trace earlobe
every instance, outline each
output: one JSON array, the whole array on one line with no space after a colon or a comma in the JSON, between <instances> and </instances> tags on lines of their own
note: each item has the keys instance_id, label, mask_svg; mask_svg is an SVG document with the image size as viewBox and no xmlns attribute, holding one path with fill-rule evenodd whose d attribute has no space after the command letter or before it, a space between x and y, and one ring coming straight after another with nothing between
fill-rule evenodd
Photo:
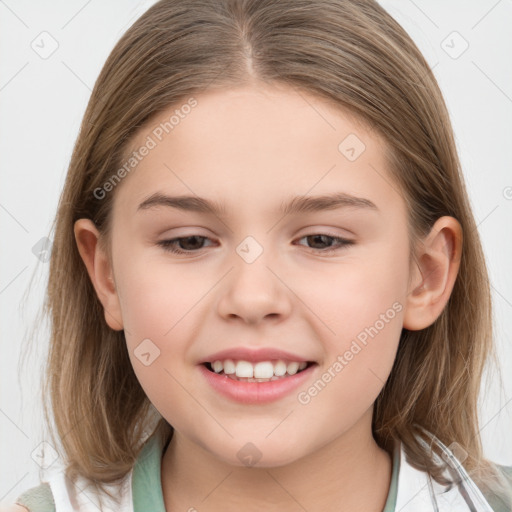
<instances>
[{"instance_id":1,"label":"earlobe","mask_svg":"<svg viewBox=\"0 0 512 512\"><path fill-rule=\"evenodd\" d=\"M419 330L432 325L442 312L449 299L455 283L460 264L462 248L462 229L459 222L453 217L445 216L438 219L421 245L417 257L419 265L412 280L412 285L406 298L406 304L403 327L410 330Z\"/></svg>"},{"instance_id":2,"label":"earlobe","mask_svg":"<svg viewBox=\"0 0 512 512\"><path fill-rule=\"evenodd\" d=\"M108 256L99 243L100 234L93 222L89 219L84 218L76 221L74 225L74 230L75 238L80 255L86 267L87 271L97 295L104 308L105 318L108 325L114 330L123 330L123 325L120 304L118 295L113 277L113 271Z\"/></svg>"}]
</instances>

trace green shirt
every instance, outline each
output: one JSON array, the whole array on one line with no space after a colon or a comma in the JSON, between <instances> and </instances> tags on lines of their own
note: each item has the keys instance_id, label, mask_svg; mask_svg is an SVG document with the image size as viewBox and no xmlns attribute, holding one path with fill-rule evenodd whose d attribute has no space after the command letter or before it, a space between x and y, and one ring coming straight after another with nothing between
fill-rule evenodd
<instances>
[{"instance_id":1,"label":"green shirt","mask_svg":"<svg viewBox=\"0 0 512 512\"><path fill-rule=\"evenodd\" d=\"M133 469L132 484L133 508L134 512L165 512L161 483L161 462L165 444L156 436L151 436L141 451ZM17 498L16 503L25 506L32 512L56 512L50 486L46 481L37 486L27 490ZM393 453L392 475L390 487L383 512L395 512L398 482L398 477L400 466L400 450L398 444ZM484 494L487 500L495 512L511 512L499 496ZM503 471L512 489L512 467L498 466Z\"/></svg>"}]
</instances>

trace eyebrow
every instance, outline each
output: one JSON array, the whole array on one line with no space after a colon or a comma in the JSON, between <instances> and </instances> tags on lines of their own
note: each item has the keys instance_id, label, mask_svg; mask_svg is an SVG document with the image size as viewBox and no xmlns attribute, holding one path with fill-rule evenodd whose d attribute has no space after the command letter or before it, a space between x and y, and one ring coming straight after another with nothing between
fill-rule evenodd
<instances>
[{"instance_id":1,"label":"eyebrow","mask_svg":"<svg viewBox=\"0 0 512 512\"><path fill-rule=\"evenodd\" d=\"M378 207L368 199L351 195L343 192L333 194L328 194L316 196L297 196L285 203L281 204L279 212L284 215L323 211L344 208L355 208L379 211ZM213 200L209 200L198 196L170 196L157 192L151 195L139 204L137 210L145 210L153 207L162 206L174 208L184 211L203 213L217 215L226 215L226 209L224 205Z\"/></svg>"}]
</instances>

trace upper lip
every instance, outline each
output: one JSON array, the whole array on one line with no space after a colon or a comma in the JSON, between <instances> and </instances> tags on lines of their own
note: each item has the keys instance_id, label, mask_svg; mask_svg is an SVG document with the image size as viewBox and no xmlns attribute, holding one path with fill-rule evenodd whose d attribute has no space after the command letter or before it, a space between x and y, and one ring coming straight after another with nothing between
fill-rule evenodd
<instances>
[{"instance_id":1,"label":"upper lip","mask_svg":"<svg viewBox=\"0 0 512 512\"><path fill-rule=\"evenodd\" d=\"M252 349L244 347L236 347L234 348L226 349L212 354L201 360L200 364L211 363L217 360L221 360L222 361L227 359L238 360L242 360L251 362L255 362L275 360L284 360L300 362L311 362L311 359L304 358L296 354L271 347L267 348Z\"/></svg>"}]
</instances>

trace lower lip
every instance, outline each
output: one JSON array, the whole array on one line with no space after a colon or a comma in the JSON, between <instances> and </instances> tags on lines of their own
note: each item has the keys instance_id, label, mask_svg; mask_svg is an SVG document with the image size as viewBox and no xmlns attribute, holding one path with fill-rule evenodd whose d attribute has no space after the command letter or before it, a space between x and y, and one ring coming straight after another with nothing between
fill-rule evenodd
<instances>
[{"instance_id":1,"label":"lower lip","mask_svg":"<svg viewBox=\"0 0 512 512\"><path fill-rule=\"evenodd\" d=\"M302 371L292 376L285 377L274 381L260 382L251 382L237 381L225 375L218 374L207 369L205 365L199 365L201 372L212 387L221 394L239 403L252 404L258 404L276 401L290 393L306 381L311 375L317 366L317 364L313 364Z\"/></svg>"}]
</instances>

